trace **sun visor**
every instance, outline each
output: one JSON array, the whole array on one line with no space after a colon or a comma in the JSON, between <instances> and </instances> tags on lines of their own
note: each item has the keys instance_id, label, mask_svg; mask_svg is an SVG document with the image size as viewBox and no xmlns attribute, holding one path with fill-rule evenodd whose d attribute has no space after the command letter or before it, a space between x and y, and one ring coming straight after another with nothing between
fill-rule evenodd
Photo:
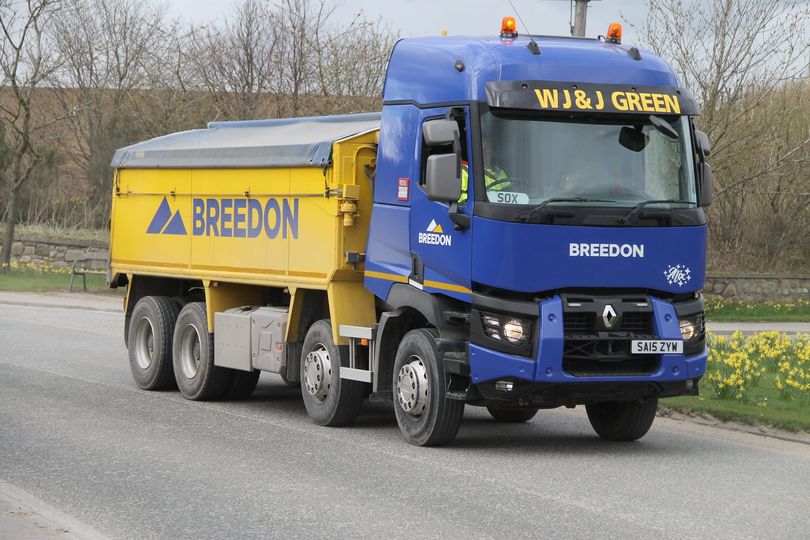
<instances>
[{"instance_id":1,"label":"sun visor","mask_svg":"<svg viewBox=\"0 0 810 540\"><path fill-rule=\"evenodd\" d=\"M700 110L692 94L687 89L664 86L623 85L559 82L553 81L496 81L487 83L486 88L487 100L490 107L495 108L532 110L556 113L601 114L643 114L696 116L700 114Z\"/></svg>"}]
</instances>

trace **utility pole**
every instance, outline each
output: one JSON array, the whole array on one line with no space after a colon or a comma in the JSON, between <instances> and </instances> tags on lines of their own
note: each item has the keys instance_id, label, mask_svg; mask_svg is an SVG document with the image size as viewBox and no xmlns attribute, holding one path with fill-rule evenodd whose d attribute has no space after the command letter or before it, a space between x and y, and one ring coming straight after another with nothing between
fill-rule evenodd
<instances>
[{"instance_id":1,"label":"utility pole","mask_svg":"<svg viewBox=\"0 0 810 540\"><path fill-rule=\"evenodd\" d=\"M587 13L587 5L592 0L575 0L575 11L574 24L572 34L575 37L585 37Z\"/></svg>"}]
</instances>

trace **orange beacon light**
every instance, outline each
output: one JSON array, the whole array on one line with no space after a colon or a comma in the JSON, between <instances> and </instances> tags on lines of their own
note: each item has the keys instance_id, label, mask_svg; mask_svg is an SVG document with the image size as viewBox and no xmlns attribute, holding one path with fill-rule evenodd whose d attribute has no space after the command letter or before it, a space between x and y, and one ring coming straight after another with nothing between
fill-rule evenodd
<instances>
[{"instance_id":1,"label":"orange beacon light","mask_svg":"<svg viewBox=\"0 0 810 540\"><path fill-rule=\"evenodd\" d=\"M620 23L615 22L610 24L607 33L606 37L606 41L617 44L621 44L622 34L622 27Z\"/></svg>"},{"instance_id":2,"label":"orange beacon light","mask_svg":"<svg viewBox=\"0 0 810 540\"><path fill-rule=\"evenodd\" d=\"M509 16L505 16L502 20L500 37L505 38L514 38L518 36L515 17Z\"/></svg>"}]
</instances>

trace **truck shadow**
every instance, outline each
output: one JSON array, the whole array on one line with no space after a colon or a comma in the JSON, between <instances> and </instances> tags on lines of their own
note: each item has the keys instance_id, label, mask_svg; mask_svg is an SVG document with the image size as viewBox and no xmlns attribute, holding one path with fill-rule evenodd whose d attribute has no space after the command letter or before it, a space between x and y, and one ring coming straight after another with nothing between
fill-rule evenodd
<instances>
[{"instance_id":1,"label":"truck shadow","mask_svg":"<svg viewBox=\"0 0 810 540\"><path fill-rule=\"evenodd\" d=\"M457 437L448 448L463 450L467 449L507 451L515 455L541 452L552 453L563 453L567 455L592 455L611 456L624 459L635 456L658 457L684 455L682 445L661 444L661 440L655 436L655 428L644 438L638 441L628 442L617 442L602 440L586 426L582 426L580 422L562 423L556 422L552 425L544 425L542 419L536 419L524 424L501 424L488 419L465 418Z\"/></svg>"},{"instance_id":2,"label":"truck shadow","mask_svg":"<svg viewBox=\"0 0 810 540\"><path fill-rule=\"evenodd\" d=\"M512 424L499 423L488 417L486 413L473 407L469 407L456 440L446 446L427 451L448 451L474 449L481 450L506 451L514 455L563 452L569 455L599 455L621 458L630 458L634 456L677 456L685 453L682 445L662 443L662 438L657 436L655 426L645 438L634 442L613 442L600 439L591 429L585 418L569 417L544 418L542 410L535 419L526 423ZM262 380L253 395L243 403L252 408L261 409L264 414L284 413L299 416L301 422L309 422L298 386L288 386L280 381ZM383 436L387 439L398 431L392 403L366 401L357 420L348 429L355 429L374 436Z\"/></svg>"}]
</instances>

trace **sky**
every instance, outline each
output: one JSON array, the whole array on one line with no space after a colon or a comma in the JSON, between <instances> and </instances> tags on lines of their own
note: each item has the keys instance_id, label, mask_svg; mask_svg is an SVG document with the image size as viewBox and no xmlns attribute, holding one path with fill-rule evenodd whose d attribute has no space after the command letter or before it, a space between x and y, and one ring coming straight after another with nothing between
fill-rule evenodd
<instances>
[{"instance_id":1,"label":"sky","mask_svg":"<svg viewBox=\"0 0 810 540\"><path fill-rule=\"evenodd\" d=\"M399 30L403 37L437 35L446 27L450 35L482 35L499 33L501 17L515 14L507 0L337 0L334 22L347 25L361 10L368 19L375 20L379 18L390 23L392 30ZM532 34L569 35L569 0L511 0ZM646 3L642 0L592 0L589 5L586 34L590 38L605 33L611 21L622 22L622 16L635 25L642 25L646 17ZM215 21L228 14L239 0L222 0L215 2L195 0L174 0L168 3L173 15L199 23ZM624 31L623 42L630 44L636 43L636 33L630 25L623 23ZM523 26L518 20L518 29L523 33Z\"/></svg>"}]
</instances>

